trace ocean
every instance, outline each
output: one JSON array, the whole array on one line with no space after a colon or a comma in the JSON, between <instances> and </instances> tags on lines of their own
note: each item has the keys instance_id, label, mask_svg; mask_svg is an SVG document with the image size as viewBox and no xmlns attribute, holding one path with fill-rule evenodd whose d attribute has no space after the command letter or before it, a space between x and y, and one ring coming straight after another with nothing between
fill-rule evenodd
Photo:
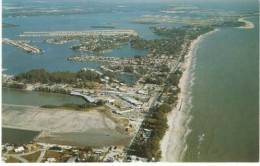
<instances>
[{"instance_id":1,"label":"ocean","mask_svg":"<svg viewBox=\"0 0 260 166\"><path fill-rule=\"evenodd\" d=\"M253 29L244 29L230 28L222 29L206 37L199 45L194 54L195 58L195 67L193 77L193 85L191 89L191 96L192 100L191 105L190 115L192 119L188 126L191 131L187 138L187 150L182 161L242 161L247 162L254 161L258 161L259 151L259 82L258 78L259 74L259 64L258 17L247 19L251 21L257 26Z\"/></svg>"}]
</instances>

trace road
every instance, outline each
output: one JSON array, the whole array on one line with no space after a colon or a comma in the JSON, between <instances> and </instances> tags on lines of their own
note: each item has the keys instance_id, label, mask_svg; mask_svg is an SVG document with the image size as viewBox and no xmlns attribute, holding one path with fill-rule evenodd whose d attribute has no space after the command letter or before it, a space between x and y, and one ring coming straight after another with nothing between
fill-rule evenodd
<instances>
[{"instance_id":1,"label":"road","mask_svg":"<svg viewBox=\"0 0 260 166\"><path fill-rule=\"evenodd\" d=\"M149 107L148 111L149 110L147 114L146 115L143 120L151 113L153 107L154 108L158 103L158 102L160 99L164 91L164 90L167 86L167 80L169 79L170 75L171 74L176 72L179 67L179 65L185 53L185 51L186 45L181 46L183 47L183 48L178 59L176 63L174 63L170 70L170 71L167 76L165 80L165 82L163 86L162 84L163 90L161 92L157 92L153 97L153 101L150 103ZM125 150L125 151L130 150L132 150L128 148L131 147L132 143L134 142L136 138L139 134L138 134L140 131L141 126L142 128L142 122L144 121L142 121L139 126L138 131L135 136L131 141L129 145Z\"/></svg>"},{"instance_id":2,"label":"road","mask_svg":"<svg viewBox=\"0 0 260 166\"><path fill-rule=\"evenodd\" d=\"M139 133L142 126L143 120L146 118L147 114L146 114L142 121L138 122L141 123L137 126L139 126L135 135L132 139L129 144L125 149L124 151L126 151L130 150L129 147L131 147L132 143L136 140L136 138L139 134L137 133ZM153 108L157 103L157 101L160 95L159 96L159 92L157 92L153 95L152 99L153 97L153 100L150 105L148 113L149 112L153 109L150 108Z\"/></svg>"},{"instance_id":3,"label":"road","mask_svg":"<svg viewBox=\"0 0 260 166\"><path fill-rule=\"evenodd\" d=\"M45 148L41 150L41 153L36 162L39 163L42 161L44 156L46 152L46 148Z\"/></svg>"},{"instance_id":4,"label":"road","mask_svg":"<svg viewBox=\"0 0 260 166\"><path fill-rule=\"evenodd\" d=\"M41 162L45 154L46 150L46 148L42 149L41 149L34 151L25 153L15 154L4 154L5 157L12 157L24 163L28 163L29 161L22 157L24 156L33 154L38 152L41 151L41 153L36 162L38 163Z\"/></svg>"}]
</instances>

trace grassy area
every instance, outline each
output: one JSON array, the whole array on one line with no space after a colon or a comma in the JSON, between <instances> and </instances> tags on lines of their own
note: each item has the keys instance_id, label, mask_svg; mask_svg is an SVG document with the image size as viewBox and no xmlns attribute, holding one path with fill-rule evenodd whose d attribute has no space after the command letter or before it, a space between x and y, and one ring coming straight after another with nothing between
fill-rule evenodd
<instances>
[{"instance_id":1,"label":"grassy area","mask_svg":"<svg viewBox=\"0 0 260 166\"><path fill-rule=\"evenodd\" d=\"M30 162L36 162L41 153L41 151L38 151L34 153L29 155L21 156Z\"/></svg>"},{"instance_id":2,"label":"grassy area","mask_svg":"<svg viewBox=\"0 0 260 166\"><path fill-rule=\"evenodd\" d=\"M9 163L21 163L21 161L13 157L8 157L6 161L4 162Z\"/></svg>"},{"instance_id":3,"label":"grassy area","mask_svg":"<svg viewBox=\"0 0 260 166\"><path fill-rule=\"evenodd\" d=\"M56 109L74 110L81 111L89 111L95 109L99 110L100 109L102 110L104 106L102 105L93 104L89 103L83 104L77 104L67 103L69 104L57 105L45 105L41 106L41 108Z\"/></svg>"},{"instance_id":4,"label":"grassy area","mask_svg":"<svg viewBox=\"0 0 260 166\"><path fill-rule=\"evenodd\" d=\"M66 151L60 152L59 152L51 150L47 150L44 156L44 159L53 158L54 158L57 160L55 161L61 163L65 162L70 158L71 154L71 153L65 150Z\"/></svg>"},{"instance_id":5,"label":"grassy area","mask_svg":"<svg viewBox=\"0 0 260 166\"><path fill-rule=\"evenodd\" d=\"M48 150L47 150L44 156L44 158L54 158L58 160L60 160L62 156L62 153L54 151Z\"/></svg>"}]
</instances>

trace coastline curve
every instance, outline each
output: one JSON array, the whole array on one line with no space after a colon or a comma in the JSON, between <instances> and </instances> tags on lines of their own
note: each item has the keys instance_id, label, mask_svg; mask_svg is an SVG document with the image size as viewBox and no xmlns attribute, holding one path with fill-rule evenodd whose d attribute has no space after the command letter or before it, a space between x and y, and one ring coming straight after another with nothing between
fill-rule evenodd
<instances>
[{"instance_id":1,"label":"coastline curve","mask_svg":"<svg viewBox=\"0 0 260 166\"><path fill-rule=\"evenodd\" d=\"M176 162L181 161L184 156L187 149L186 140L187 136L190 134L191 130L188 126L192 118L190 115L190 111L192 107L191 87L193 86L194 78L194 70L196 65L195 60L196 62L196 51L200 42L202 42L204 38L220 30L216 29L214 30L199 36L198 38L192 41L190 46L189 51L185 56L185 60L181 65L181 69L183 72L182 78L181 76L178 86L181 89L178 95L178 99L177 104L167 116L167 122L169 127L160 143L161 153L161 161L170 162Z\"/></svg>"}]
</instances>

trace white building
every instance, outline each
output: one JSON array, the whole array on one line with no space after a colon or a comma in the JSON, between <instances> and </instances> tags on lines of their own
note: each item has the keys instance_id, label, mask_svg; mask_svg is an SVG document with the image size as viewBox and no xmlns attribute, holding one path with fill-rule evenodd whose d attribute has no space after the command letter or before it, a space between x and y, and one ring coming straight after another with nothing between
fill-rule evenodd
<instances>
[{"instance_id":1,"label":"white building","mask_svg":"<svg viewBox=\"0 0 260 166\"><path fill-rule=\"evenodd\" d=\"M25 151L23 150L25 150L23 146L21 146L13 150L17 153L21 153Z\"/></svg>"}]
</instances>

